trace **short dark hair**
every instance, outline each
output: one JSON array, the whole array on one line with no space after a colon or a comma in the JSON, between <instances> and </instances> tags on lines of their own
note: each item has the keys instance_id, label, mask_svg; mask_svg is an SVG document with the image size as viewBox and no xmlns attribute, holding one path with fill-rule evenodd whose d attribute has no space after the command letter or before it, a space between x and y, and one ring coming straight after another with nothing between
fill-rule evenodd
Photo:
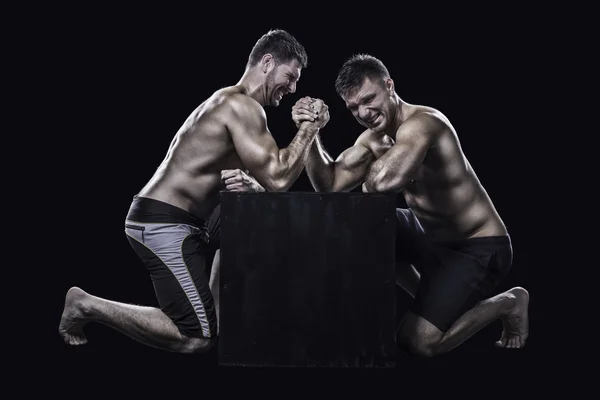
<instances>
[{"instance_id":1,"label":"short dark hair","mask_svg":"<svg viewBox=\"0 0 600 400\"><path fill-rule=\"evenodd\" d=\"M375 57L368 54L355 54L346 60L340 70L336 79L335 86L338 95L344 96L353 89L361 86L365 78L368 77L371 79L384 78L390 78L389 73L383 62Z\"/></svg>"},{"instance_id":2,"label":"short dark hair","mask_svg":"<svg viewBox=\"0 0 600 400\"><path fill-rule=\"evenodd\" d=\"M277 64L290 62L296 58L303 68L306 68L308 61L307 55L304 47L296 38L286 31L281 29L272 29L259 38L250 53L246 67L248 68L256 65L265 54L272 54Z\"/></svg>"}]
</instances>

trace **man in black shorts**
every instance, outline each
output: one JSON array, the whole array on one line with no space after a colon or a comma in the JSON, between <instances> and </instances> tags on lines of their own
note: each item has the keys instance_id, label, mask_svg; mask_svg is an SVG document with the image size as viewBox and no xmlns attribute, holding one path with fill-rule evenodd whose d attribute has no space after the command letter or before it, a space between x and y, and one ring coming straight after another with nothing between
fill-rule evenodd
<instances>
[{"instance_id":1,"label":"man in black shorts","mask_svg":"<svg viewBox=\"0 0 600 400\"><path fill-rule=\"evenodd\" d=\"M208 351L215 343L218 332L216 304L207 279L205 247L210 241L210 227L205 224L219 203L219 191L233 184L221 171L244 169L268 191L286 191L300 175L309 149L316 134L329 120L327 106L321 101L315 102L307 120L303 123L287 148L279 149L267 126L265 107L277 107L285 94L294 93L303 68L307 66L307 56L304 48L288 31L272 30L263 35L252 48L242 78L234 85L219 89L192 112L174 137L163 161L147 184L135 195L125 219L125 233L133 248L148 268L159 304L159 308L120 303L92 295L77 287L68 290L58 332L67 344L78 345L88 342L82 330L85 324L93 321L105 324L146 345L169 351L185 353L200 353Z\"/></svg>"},{"instance_id":2,"label":"man in black shorts","mask_svg":"<svg viewBox=\"0 0 600 400\"><path fill-rule=\"evenodd\" d=\"M334 161L325 150L318 135L309 153L306 169L315 191L349 191L361 185L365 192L401 192L409 209L397 209L397 281L414 299L413 304L400 323L397 334L398 344L415 354L427 357L445 353L463 342L492 321L500 318L503 323L503 332L496 346L516 349L524 346L528 335L528 313L529 293L523 288L517 287L488 298L510 270L512 262L512 246L509 234L494 205L462 151L457 134L448 119L439 111L430 107L408 104L399 97L387 69L381 61L367 54L357 54L344 62L336 80L336 90L357 121L366 128L352 147L347 149ZM303 97L293 106L292 117L297 126L311 117L312 99Z\"/></svg>"}]
</instances>

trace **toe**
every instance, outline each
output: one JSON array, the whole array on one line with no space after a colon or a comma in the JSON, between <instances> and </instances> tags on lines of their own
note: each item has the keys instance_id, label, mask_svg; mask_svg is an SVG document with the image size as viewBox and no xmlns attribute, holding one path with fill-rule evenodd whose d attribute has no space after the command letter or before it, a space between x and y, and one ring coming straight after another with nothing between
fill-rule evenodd
<instances>
[{"instance_id":1,"label":"toe","mask_svg":"<svg viewBox=\"0 0 600 400\"><path fill-rule=\"evenodd\" d=\"M500 338L495 344L498 347L505 347L506 345L507 340L505 335L504 332L503 332Z\"/></svg>"}]
</instances>

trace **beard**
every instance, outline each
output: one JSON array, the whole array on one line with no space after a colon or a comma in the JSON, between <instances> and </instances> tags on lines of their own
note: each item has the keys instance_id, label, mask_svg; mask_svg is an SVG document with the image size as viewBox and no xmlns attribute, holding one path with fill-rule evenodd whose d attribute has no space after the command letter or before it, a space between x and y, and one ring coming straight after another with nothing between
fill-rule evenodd
<instances>
[{"instance_id":1,"label":"beard","mask_svg":"<svg viewBox=\"0 0 600 400\"><path fill-rule=\"evenodd\" d=\"M267 96L268 102L267 100L266 105L274 107L278 104L274 104L273 98L275 85L276 87L275 80L273 74L273 72L269 72L266 77L265 84L265 92Z\"/></svg>"}]
</instances>

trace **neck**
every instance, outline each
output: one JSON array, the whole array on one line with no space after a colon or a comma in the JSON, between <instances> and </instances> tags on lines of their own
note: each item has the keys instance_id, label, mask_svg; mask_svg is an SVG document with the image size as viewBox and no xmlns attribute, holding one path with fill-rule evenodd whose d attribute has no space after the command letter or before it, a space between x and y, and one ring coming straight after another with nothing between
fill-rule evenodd
<instances>
[{"instance_id":1,"label":"neck","mask_svg":"<svg viewBox=\"0 0 600 400\"><path fill-rule=\"evenodd\" d=\"M264 83L264 75L258 71L254 68L250 68L245 71L243 75L238 82L237 85L243 87L245 94L255 99L263 107L267 104L267 100L266 87Z\"/></svg>"},{"instance_id":2,"label":"neck","mask_svg":"<svg viewBox=\"0 0 600 400\"><path fill-rule=\"evenodd\" d=\"M408 117L408 109L409 105L401 100L397 94L395 96L396 103L394 116L391 122L388 127L385 131L385 134L393 138L396 138L396 133L399 128L402 124Z\"/></svg>"}]
</instances>

